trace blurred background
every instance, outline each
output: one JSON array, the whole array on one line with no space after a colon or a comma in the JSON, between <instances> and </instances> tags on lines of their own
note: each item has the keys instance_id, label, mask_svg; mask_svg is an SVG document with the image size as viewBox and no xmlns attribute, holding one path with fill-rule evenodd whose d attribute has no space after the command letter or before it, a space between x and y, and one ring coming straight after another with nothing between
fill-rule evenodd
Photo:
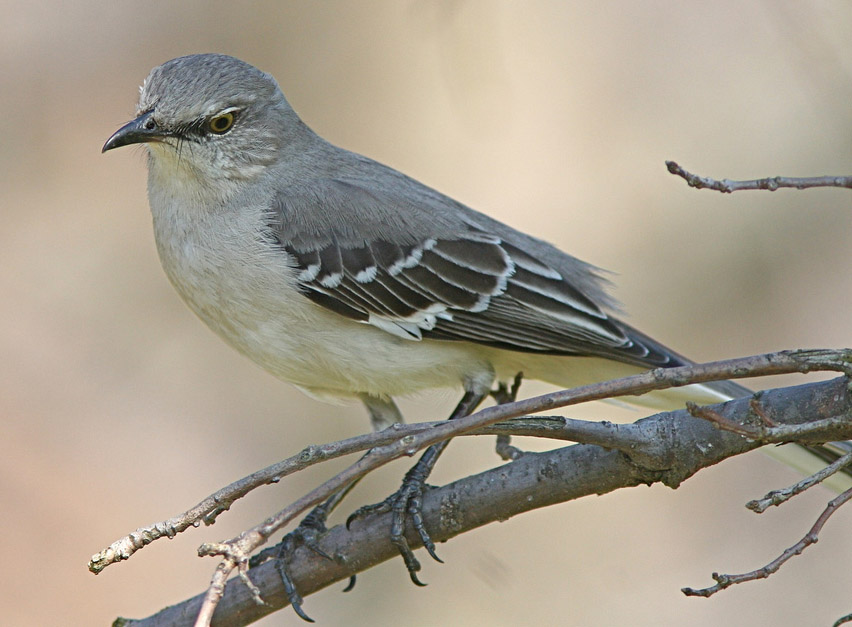
<instances>
[{"instance_id":1,"label":"blurred background","mask_svg":"<svg viewBox=\"0 0 852 627\"><path fill-rule=\"evenodd\" d=\"M617 292L634 325L699 361L791 348L849 346L852 297L849 190L718 193L693 190L666 172L663 160L672 158L696 173L721 178L852 173L852 8L840 0L722 0L715 2L406 1L326 2L12 2L0 0L0 357L0 544L8 566L0 571L0 604L5 625L106 625L117 616L143 617L205 589L216 562L195 557L199 543L229 538L299 496L340 467L330 463L239 501L216 525L159 542L94 578L85 568L89 556L135 528L176 514L231 481L316 443L340 439L369 429L361 407L332 407L309 400L230 350L192 315L169 286L156 258L145 192L145 163L141 149L99 154L105 138L132 116L138 87L152 67L181 54L214 51L237 56L275 75L295 109L326 139L396 167L447 194L616 273ZM426 589L412 587L398 559L361 575L353 593L341 595L342 583L306 599L305 610L322 625L543 624L586 625L735 624L824 625L851 611L847 564L852 558L851 509L836 514L815 545L768 580L735 587L708 600L684 598L680 587L709 585L711 571L738 572L760 567L802 536L832 495L820 488L758 518L743 503L796 480L796 474L756 452L703 472L677 490L643 487L538 511L470 533L438 547L444 567L423 557ZM498 464L491 437L454 442L433 478L440 483ZM394 489L409 460L372 477L345 503L335 522L360 504L377 501ZM406 400L402 405L410 421L445 415L456 399L447 391ZM642 415L600 405L570 411L571 416L633 420ZM288 609L264 620L262 625L303 625ZM752 382L758 388L797 382L792 378Z\"/></svg>"}]
</instances>

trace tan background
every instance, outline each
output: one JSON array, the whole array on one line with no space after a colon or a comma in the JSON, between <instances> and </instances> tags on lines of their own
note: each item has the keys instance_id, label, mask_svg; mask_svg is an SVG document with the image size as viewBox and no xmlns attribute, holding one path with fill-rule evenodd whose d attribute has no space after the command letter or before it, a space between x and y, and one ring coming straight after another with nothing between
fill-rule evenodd
<instances>
[{"instance_id":1,"label":"tan background","mask_svg":"<svg viewBox=\"0 0 852 627\"><path fill-rule=\"evenodd\" d=\"M171 290L156 261L145 195L144 161L138 149L100 155L103 140L132 115L136 89L152 66L184 53L230 52L274 74L304 119L328 139L388 163L455 197L620 274L618 293L636 325L696 359L724 358L783 348L849 345L851 211L848 190L723 194L691 190L664 171L667 157L706 175L737 178L851 173L852 17L845 1L595 2L117 2L1 2L0 49L0 528L0 607L5 625L105 625L118 615L140 617L203 589L216 563L194 557L198 543L230 537L330 474L330 467L261 491L209 527L155 545L95 578L85 570L88 556L135 527L175 514L225 483L315 443L367 430L361 407L334 408L310 401L232 352L192 316ZM820 491L758 518L741 507L745 501L795 480L794 473L755 453L703 473L678 490L639 488L531 513L438 546L445 565L424 561L425 590L410 585L398 560L362 575L354 592L343 596L338 585L306 600L306 610L324 625L431 624L700 625L739 624L824 625L850 610L851 509L836 515L815 547L768 581L744 585L709 600L685 599L678 588L708 584L711 570L743 571L767 562L804 532L830 495ZM454 443L436 474L440 482L496 463L491 439ZM382 498L406 467L398 464L363 487L344 508ZM403 405L411 418L425 419L450 408L451 394L411 399ZM266 625L302 625L289 611L265 620ZM614 416L603 406L571 415Z\"/></svg>"}]
</instances>

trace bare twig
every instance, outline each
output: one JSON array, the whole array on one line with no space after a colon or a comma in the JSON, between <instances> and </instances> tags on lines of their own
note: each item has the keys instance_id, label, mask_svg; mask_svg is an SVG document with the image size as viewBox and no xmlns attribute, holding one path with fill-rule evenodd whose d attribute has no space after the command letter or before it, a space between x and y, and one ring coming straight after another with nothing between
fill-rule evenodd
<instances>
[{"instance_id":1,"label":"bare twig","mask_svg":"<svg viewBox=\"0 0 852 627\"><path fill-rule=\"evenodd\" d=\"M749 403L751 409L761 420L763 425L767 427L778 427L777 423L771 419L757 398L752 398Z\"/></svg>"},{"instance_id":2,"label":"bare twig","mask_svg":"<svg viewBox=\"0 0 852 627\"><path fill-rule=\"evenodd\" d=\"M817 542L821 529L834 512L852 498L852 487L828 503L825 509L808 532L796 543L787 549L775 559L761 568L745 573L733 575L714 573L710 576L717 582L712 586L702 589L683 588L682 592L687 596L709 597L719 591L736 584L766 578L778 571L782 565L794 556L801 554L807 547Z\"/></svg>"},{"instance_id":3,"label":"bare twig","mask_svg":"<svg viewBox=\"0 0 852 627\"><path fill-rule=\"evenodd\" d=\"M739 378L769 371L806 371L824 369L848 371L850 351L809 350L805 351L790 351L708 364L666 369L658 368L647 373L586 386L485 409L470 416L441 424L426 433L408 436L398 445L390 445L377 449L263 523L226 542L214 545L201 545L199 555L221 555L230 569L247 562L251 553L264 543L272 535L308 508L319 503L341 488L371 471L405 454L412 455L423 448L504 419L553 408L612 397L642 394L652 390L723 378ZM215 578L201 608L205 616L211 616L220 597ZM198 622L196 627L206 627L210 623Z\"/></svg>"},{"instance_id":4,"label":"bare twig","mask_svg":"<svg viewBox=\"0 0 852 627\"><path fill-rule=\"evenodd\" d=\"M787 188L802 189L820 187L852 188L852 176L791 177L784 177L780 176L749 180L732 180L726 179L718 180L693 174L687 171L674 161L665 161L669 172L683 178L689 186L699 189L709 189L725 193L744 190L763 190L774 191L781 188Z\"/></svg>"},{"instance_id":5,"label":"bare twig","mask_svg":"<svg viewBox=\"0 0 852 627\"><path fill-rule=\"evenodd\" d=\"M755 425L737 423L721 415L711 407L703 407L687 401L686 406L691 415L706 420L719 428L748 438L761 444L782 443L794 441L798 438L813 432L826 430L841 424L843 420L838 423L835 416L816 421L803 424L786 424L771 426L775 422L764 412L760 412L761 424ZM755 400L750 399L750 407L755 407Z\"/></svg>"},{"instance_id":6,"label":"bare twig","mask_svg":"<svg viewBox=\"0 0 852 627\"><path fill-rule=\"evenodd\" d=\"M171 538L188 529L213 524L219 514L228 510L235 501L261 486L277 483L286 476L315 464L392 442L433 428L445 421L436 421L406 425L398 424L382 431L358 436L322 445L312 445L293 456L232 483L209 496L190 509L168 519L139 528L116 541L92 557L89 563L89 570L96 574L111 564L128 559L138 550L160 538ZM607 422L591 422L555 416L522 416L476 429L465 435L490 435L505 436L518 435L566 441L583 441L604 445L610 448L635 451L642 442L623 425Z\"/></svg>"},{"instance_id":7,"label":"bare twig","mask_svg":"<svg viewBox=\"0 0 852 627\"><path fill-rule=\"evenodd\" d=\"M410 435L427 431L445 421L435 421L407 425L397 424L385 430L362 435L322 445L312 445L293 456L232 483L209 496L190 509L168 519L139 528L116 541L92 557L89 563L89 570L97 574L111 564L128 559L138 550L160 538L172 538L183 531L202 525L212 525L220 513L228 510L235 501L262 486L277 483L286 476L315 464L390 443ZM581 441L600 444L614 449L636 451L642 440L627 429L628 425L620 425L606 421L591 422L555 416L521 416L473 430L465 435L489 435L506 436L517 435L567 441Z\"/></svg>"},{"instance_id":8,"label":"bare twig","mask_svg":"<svg viewBox=\"0 0 852 627\"><path fill-rule=\"evenodd\" d=\"M746 437L752 440L759 440L764 434L760 428L735 422L723 416L716 411L709 407L704 406L700 406L693 402L689 401L686 404L686 408L692 416L706 420L720 429Z\"/></svg>"},{"instance_id":9,"label":"bare twig","mask_svg":"<svg viewBox=\"0 0 852 627\"><path fill-rule=\"evenodd\" d=\"M371 453L263 523L223 543L205 544L199 550L199 555L220 555L223 559L212 582L203 606L203 615L209 620L221 596L221 584L235 568L243 568L251 554L272 535L308 508L320 502L345 485L398 457L415 454L419 450L433 444L510 418L594 400L631 395L640 395L650 391L721 379L821 370L831 370L849 373L852 350L807 350L787 351L724 361L666 369L660 368L641 374L602 383L584 386L486 409L464 418L438 424L427 431L407 435L395 442L372 449ZM124 554L117 551L109 555L108 550L92 559L102 558L105 564L123 559ZM208 625L202 621L196 625Z\"/></svg>"},{"instance_id":10,"label":"bare twig","mask_svg":"<svg viewBox=\"0 0 852 627\"><path fill-rule=\"evenodd\" d=\"M206 592L205 597L194 623L195 627L207 626L212 623L213 614L219 602L224 595L228 577L232 571L238 564L229 558L224 558L217 566ZM250 589L251 593L254 599L257 588L252 582ZM257 592L257 598L259 598L259 592Z\"/></svg>"},{"instance_id":11,"label":"bare twig","mask_svg":"<svg viewBox=\"0 0 852 627\"><path fill-rule=\"evenodd\" d=\"M734 455L758 448L760 444L727 432L679 411L655 415L621 427L617 433L619 443L636 442L639 455L630 455L629 447L615 452L598 446L576 445L542 453L527 453L519 460L426 492L423 498L423 518L435 541L443 541L482 525L527 511L595 494L603 494L627 486L659 482L674 488L694 473ZM325 559L304 548L297 550L288 562L288 571L303 597L399 555L387 539L389 514L369 518L349 530L339 524L320 538L321 550L335 559ZM836 415L847 416L847 427L810 435L815 440L852 438L852 396L843 377L829 381L764 392L760 400L780 424L789 421L804 422ZM272 559L250 570L253 583L259 587L266 605L261 606L237 577L228 582L224 597L216 610L214 624L246 624L287 605L287 596ZM122 623L136 627L183 627L193 624L205 595L199 595L141 620ZM720 412L730 417L749 415L747 399L726 403ZM593 436L599 438L608 430L601 423L587 423ZM419 537L413 533L406 537L413 547L419 546Z\"/></svg>"},{"instance_id":12,"label":"bare twig","mask_svg":"<svg viewBox=\"0 0 852 627\"><path fill-rule=\"evenodd\" d=\"M413 425L395 425L385 430L319 446L315 445L309 446L293 456L254 473L231 484L209 496L192 508L172 518L140 528L118 540L92 557L89 563L89 570L96 574L113 563L128 559L138 550L154 541L163 537L171 538L189 528L199 526L202 522L206 525L212 525L219 514L228 510L233 503L258 487L279 482L284 477L317 463L392 442L411 434L427 430L439 423L420 423Z\"/></svg>"},{"instance_id":13,"label":"bare twig","mask_svg":"<svg viewBox=\"0 0 852 627\"><path fill-rule=\"evenodd\" d=\"M786 488L771 491L762 498L750 501L746 504L747 508L757 513L762 513L772 506L778 506L795 496L835 474L842 469L852 463L852 450L816 473Z\"/></svg>"}]
</instances>

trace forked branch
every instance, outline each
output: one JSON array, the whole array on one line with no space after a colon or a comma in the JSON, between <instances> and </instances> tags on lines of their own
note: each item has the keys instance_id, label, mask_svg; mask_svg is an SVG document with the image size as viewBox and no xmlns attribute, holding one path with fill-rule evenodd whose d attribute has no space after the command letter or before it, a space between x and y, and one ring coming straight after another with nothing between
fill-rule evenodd
<instances>
[{"instance_id":1,"label":"forked branch","mask_svg":"<svg viewBox=\"0 0 852 627\"><path fill-rule=\"evenodd\" d=\"M562 428L572 431L572 438L599 446L573 446L543 454L526 454L509 464L428 492L423 502L426 523L435 538L442 541L472 528L534 508L636 484L659 482L674 487L703 467L760 446L760 442L720 429L683 411L657 415L628 426L566 420ZM125 623L136 625L190 624L177 617L202 614L200 625L217 618L239 615L242 624L247 616L260 617L287 603L275 569L269 562L249 571L251 588L237 579L224 583L233 569L243 570L249 554L306 508L319 501L355 477L384 462L446 438L483 429L509 418L581 402L718 379L819 370L849 371L848 351L792 351L673 369L659 370L597 385L588 386L487 409L452 423L441 423L368 457L367 465L356 464L262 524L227 542L205 545L203 552L224 557L209 592L144 620ZM852 438L852 405L845 377L829 382L762 393L763 427L767 419L780 430L793 423L816 421L816 428L797 430L795 440L810 443ZM364 570L396 554L386 538L387 520L380 515L349 531L335 526L321 541L323 550L337 559L323 560L309 552L298 550L288 568L303 595ZM755 414L747 398L718 407L718 414L734 424L754 422ZM761 442L789 440L787 432L761 434ZM418 538L409 537L414 547Z\"/></svg>"}]
</instances>

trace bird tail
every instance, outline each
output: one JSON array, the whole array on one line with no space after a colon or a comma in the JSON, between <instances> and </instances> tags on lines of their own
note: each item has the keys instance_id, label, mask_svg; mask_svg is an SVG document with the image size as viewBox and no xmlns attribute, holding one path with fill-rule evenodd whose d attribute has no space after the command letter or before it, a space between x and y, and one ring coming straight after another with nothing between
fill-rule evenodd
<instances>
[{"instance_id":1,"label":"bird tail","mask_svg":"<svg viewBox=\"0 0 852 627\"><path fill-rule=\"evenodd\" d=\"M695 384L655 391L639 396L627 396L612 400L617 404L640 406L659 411L681 410L688 401L703 405L716 404L753 395L753 391L733 381L717 381L707 383ZM541 379L562 387L572 387L583 384L641 372L641 368L590 358L580 361L584 366L579 368L573 367L568 371L559 368L561 363L541 361L540 368L530 371L519 366L514 372L523 371L526 376L529 371L533 379ZM763 446L760 450L772 458L785 464L809 477L840 457L852 450L852 441L839 441L817 446L807 446L793 443ZM825 486L840 493L852 487L852 467L848 466L822 482ZM686 365L692 362L673 353L669 354L682 362L673 362L672 366ZM536 363L527 361L527 368Z\"/></svg>"},{"instance_id":2,"label":"bird tail","mask_svg":"<svg viewBox=\"0 0 852 627\"><path fill-rule=\"evenodd\" d=\"M852 451L852 441L839 441L817 446L807 446L793 443L763 446L760 450L771 457L793 468L807 476L814 474L843 455ZM703 404L719 403L752 395L754 392L741 384L731 381L717 381L708 383L691 385L654 392L648 395L648 401L643 401L644 397L637 397L635 403L658 407L657 399L670 405L666 409L674 409L670 406L671 402L680 403L679 408L687 401ZM624 323L620 323L625 333L634 341L647 348L650 355L662 355L669 361L663 367L670 367L692 364L690 360L660 344L648 336ZM822 482L823 484L839 493L852 487L852 467L848 466Z\"/></svg>"}]
</instances>

